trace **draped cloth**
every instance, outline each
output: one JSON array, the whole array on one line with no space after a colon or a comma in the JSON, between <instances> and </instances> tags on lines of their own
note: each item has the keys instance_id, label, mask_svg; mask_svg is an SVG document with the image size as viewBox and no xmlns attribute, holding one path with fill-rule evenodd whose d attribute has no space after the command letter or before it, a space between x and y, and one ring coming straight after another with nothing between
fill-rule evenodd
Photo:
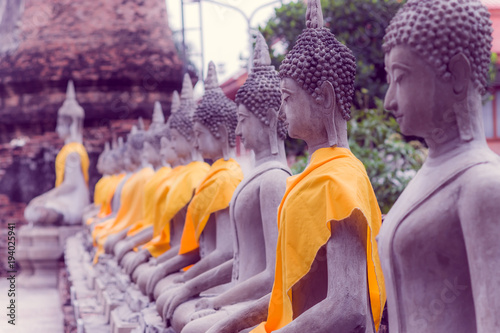
<instances>
[{"instance_id":1,"label":"draped cloth","mask_svg":"<svg viewBox=\"0 0 500 333\"><path fill-rule=\"evenodd\" d=\"M112 206L111 208L113 198L115 194L116 190L123 179L127 175L124 173L116 175L112 175L110 180L106 183L106 187L103 190L104 201L98 214L97 217L102 218L106 217L112 213Z\"/></svg>"},{"instance_id":2,"label":"draped cloth","mask_svg":"<svg viewBox=\"0 0 500 333\"><path fill-rule=\"evenodd\" d=\"M179 254L184 254L199 248L199 239L206 225L211 214L215 212L229 207L232 196L236 188L243 178L243 173L238 163L233 159L226 160L218 159L211 167L206 177L197 188L194 196L188 207L181 243Z\"/></svg>"},{"instance_id":3,"label":"draped cloth","mask_svg":"<svg viewBox=\"0 0 500 333\"><path fill-rule=\"evenodd\" d=\"M292 303L292 287L308 273L320 248L326 244L331 236L331 224L348 218L357 210L363 218L367 231L367 271L368 285L373 317L377 331L380 323L386 299L385 287L375 238L381 228L381 213L370 182L363 165L348 149L331 147L317 150L311 157L311 162L301 174L290 177L287 181L287 189L278 210L278 222L279 232L277 248L275 279L270 301L267 321L255 328L251 333L271 332L288 325L294 318Z\"/></svg>"},{"instance_id":4,"label":"draped cloth","mask_svg":"<svg viewBox=\"0 0 500 333\"><path fill-rule=\"evenodd\" d=\"M178 212L190 202L193 196L194 191L207 174L210 168L208 164L203 162L195 161L185 166L174 169L176 173L162 186L159 193L160 199L160 203L157 208L153 225L153 239L142 247L147 249L153 257L157 257L169 250L171 246L170 242L171 238L170 222Z\"/></svg>"},{"instance_id":5,"label":"draped cloth","mask_svg":"<svg viewBox=\"0 0 500 333\"><path fill-rule=\"evenodd\" d=\"M73 153L77 153L80 157L81 168L85 181L88 185L89 178L88 174L89 166L89 158L85 148L81 143L77 142L70 142L72 143L65 144L59 152L56 157L55 163L56 177L55 187L59 187L64 180L64 176L66 165L66 160L69 155Z\"/></svg>"},{"instance_id":6,"label":"draped cloth","mask_svg":"<svg viewBox=\"0 0 500 333\"><path fill-rule=\"evenodd\" d=\"M144 188L144 218L135 222L131 227L127 233L127 236L132 236L145 229L149 227L153 224L154 218L154 212L156 204L155 198L155 194L157 190L159 185L168 177L172 170L170 167L163 167L156 171L154 175L146 184Z\"/></svg>"},{"instance_id":7,"label":"draped cloth","mask_svg":"<svg viewBox=\"0 0 500 333\"><path fill-rule=\"evenodd\" d=\"M145 184L154 176L154 170L149 167L145 167L130 177L126 182L123 187L121 195L121 206L115 218L112 218L98 225L96 225L92 234L94 242L97 246L97 250L94 259L94 263L97 263L99 256L104 253L104 246L105 242L110 235L117 233L131 226L136 221L144 219L144 192Z\"/></svg>"},{"instance_id":8,"label":"draped cloth","mask_svg":"<svg viewBox=\"0 0 500 333\"><path fill-rule=\"evenodd\" d=\"M106 189L109 185L112 180L112 176L110 175L104 175L104 176L100 178L98 182L96 184L94 190L94 197L93 201L95 206L101 206L104 204L105 200L105 195Z\"/></svg>"}]
</instances>

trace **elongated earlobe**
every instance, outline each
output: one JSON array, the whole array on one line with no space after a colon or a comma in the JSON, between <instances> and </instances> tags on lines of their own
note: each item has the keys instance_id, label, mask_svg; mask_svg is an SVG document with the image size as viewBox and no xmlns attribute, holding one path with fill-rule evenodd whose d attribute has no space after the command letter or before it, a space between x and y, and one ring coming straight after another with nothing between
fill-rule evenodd
<instances>
[{"instance_id":1,"label":"elongated earlobe","mask_svg":"<svg viewBox=\"0 0 500 333\"><path fill-rule=\"evenodd\" d=\"M277 155L279 152L278 144L277 131L278 115L276 111L270 108L267 112L267 118L269 121L269 137L271 152L273 155Z\"/></svg>"}]
</instances>

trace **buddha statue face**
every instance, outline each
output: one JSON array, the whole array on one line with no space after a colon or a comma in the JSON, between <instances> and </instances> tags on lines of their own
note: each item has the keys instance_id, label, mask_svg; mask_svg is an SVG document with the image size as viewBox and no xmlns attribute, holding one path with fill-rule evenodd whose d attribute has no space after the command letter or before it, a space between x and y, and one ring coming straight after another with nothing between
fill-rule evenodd
<instances>
[{"instance_id":1,"label":"buddha statue face","mask_svg":"<svg viewBox=\"0 0 500 333\"><path fill-rule=\"evenodd\" d=\"M227 140L223 140L228 135L224 133L217 139L208 128L204 125L199 122L194 122L194 131L196 140L195 144L195 148L200 152L203 158L208 159L215 160L219 158L223 155L224 146L227 145ZM225 127L222 131L225 132Z\"/></svg>"},{"instance_id":2,"label":"buddha statue face","mask_svg":"<svg viewBox=\"0 0 500 333\"><path fill-rule=\"evenodd\" d=\"M161 161L159 153L155 147L150 142L146 141L142 150L142 159L155 166L159 165Z\"/></svg>"},{"instance_id":3,"label":"buddha statue face","mask_svg":"<svg viewBox=\"0 0 500 333\"><path fill-rule=\"evenodd\" d=\"M73 121L71 117L69 116L63 115L59 115L57 121L56 132L61 139L65 140L71 136L71 128Z\"/></svg>"},{"instance_id":4,"label":"buddha statue face","mask_svg":"<svg viewBox=\"0 0 500 333\"><path fill-rule=\"evenodd\" d=\"M171 146L174 151L176 155L179 159L186 159L191 155L194 148L193 145L193 140L189 140L176 129L172 127L170 132L171 138Z\"/></svg>"},{"instance_id":5,"label":"buddha statue face","mask_svg":"<svg viewBox=\"0 0 500 333\"><path fill-rule=\"evenodd\" d=\"M438 142L445 141L457 131L464 141L471 141L474 131L477 135L480 121L475 120L477 116L469 113L478 113L481 94L485 92L490 61L491 37L491 25L488 11L479 0L452 0L420 1L410 0L398 13L391 22L384 38L385 60L389 86L385 100L385 108L394 114L403 134L418 136Z\"/></svg>"},{"instance_id":6,"label":"buddha statue face","mask_svg":"<svg viewBox=\"0 0 500 333\"><path fill-rule=\"evenodd\" d=\"M238 115L238 123L236 129L236 135L240 136L241 141L244 145L246 149L254 150L260 147L260 146L269 145L269 127L267 126L261 121L251 112L247 108L245 105L241 104L238 107L237 117Z\"/></svg>"},{"instance_id":7,"label":"buddha statue face","mask_svg":"<svg viewBox=\"0 0 500 333\"><path fill-rule=\"evenodd\" d=\"M175 150L174 150L170 141L167 137L162 137L161 140L161 146L160 155L162 159L163 160L167 163L173 166L177 163L177 156Z\"/></svg>"}]
</instances>

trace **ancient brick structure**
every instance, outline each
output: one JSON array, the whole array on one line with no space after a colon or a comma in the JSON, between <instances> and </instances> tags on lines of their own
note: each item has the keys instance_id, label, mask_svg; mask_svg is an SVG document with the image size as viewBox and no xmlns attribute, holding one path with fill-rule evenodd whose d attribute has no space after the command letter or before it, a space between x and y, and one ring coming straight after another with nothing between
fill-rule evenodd
<instances>
[{"instance_id":1,"label":"ancient brick structure","mask_svg":"<svg viewBox=\"0 0 500 333\"><path fill-rule=\"evenodd\" d=\"M160 101L165 112L169 115L171 95L174 89L180 89L182 76L182 64L177 54L168 25L165 0L108 0L86 1L62 0L13 0L0 2L0 194L5 194L12 202L25 202L53 186L53 160L62 143L54 133L58 109L64 100L67 82L71 78L75 83L77 99L86 112L84 143L91 158L91 185L100 176L95 173L96 158L102 149L105 140L109 140L113 131L124 134L130 128L132 120L141 115L147 119L152 115L154 101ZM5 200L0 202L0 216L4 216L1 209Z\"/></svg>"}]
</instances>

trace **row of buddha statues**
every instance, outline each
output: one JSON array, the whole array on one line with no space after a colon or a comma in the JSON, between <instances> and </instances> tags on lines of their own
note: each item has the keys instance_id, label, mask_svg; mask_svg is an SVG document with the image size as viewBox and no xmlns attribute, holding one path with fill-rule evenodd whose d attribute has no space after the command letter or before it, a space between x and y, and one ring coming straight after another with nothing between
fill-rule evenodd
<instances>
[{"instance_id":1,"label":"row of buddha statues","mask_svg":"<svg viewBox=\"0 0 500 333\"><path fill-rule=\"evenodd\" d=\"M210 62L203 96L198 104L194 100L191 80L186 74L180 94L174 93L170 116L166 122L159 102L155 106L152 121L147 131L141 121L126 138L105 148L97 164L103 176L96 186L93 205L88 206L87 170L89 161L81 142L82 109L77 105L72 84L59 115L57 131L67 142L56 161L57 188L32 201L25 212L27 220L37 223L84 223L87 227L87 239L95 270L108 292L120 305L112 312L120 321L137 324L134 332L220 333L249 332L378 332L386 306L390 332L412 333L417 332L500 332L500 195L500 157L488 149L482 125L481 100L487 86L492 30L488 11L479 0L408 0L387 28L383 48L389 85L383 106L396 117L403 135L422 137L429 148L427 160L384 219L363 164L350 152L347 131L356 74L356 58L324 25L320 0L307 2L307 26L281 64L279 72L273 67L264 37L257 35L253 67L233 103L220 89L214 64ZM310 156L306 170L293 177L287 165L284 142L287 135L306 141ZM234 154L237 135L247 150L253 151L254 167L244 173Z\"/></svg>"}]
</instances>

